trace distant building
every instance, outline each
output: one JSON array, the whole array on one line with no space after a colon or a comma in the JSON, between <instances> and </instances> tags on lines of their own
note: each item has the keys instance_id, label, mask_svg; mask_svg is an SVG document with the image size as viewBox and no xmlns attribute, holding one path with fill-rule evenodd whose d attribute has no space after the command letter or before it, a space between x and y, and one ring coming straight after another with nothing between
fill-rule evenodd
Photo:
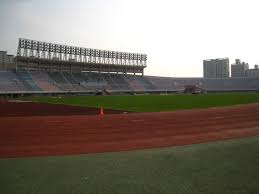
<instances>
[{"instance_id":1,"label":"distant building","mask_svg":"<svg viewBox=\"0 0 259 194\"><path fill-rule=\"evenodd\" d=\"M13 55L9 55L8 56L7 51L0 51L0 69L9 69L9 67L14 66L14 57Z\"/></svg>"},{"instance_id":2,"label":"distant building","mask_svg":"<svg viewBox=\"0 0 259 194\"><path fill-rule=\"evenodd\" d=\"M243 62L241 63L240 59L236 59L234 64L231 65L231 77L246 77L246 73L249 68L249 67L248 63Z\"/></svg>"},{"instance_id":3,"label":"distant building","mask_svg":"<svg viewBox=\"0 0 259 194\"><path fill-rule=\"evenodd\" d=\"M255 64L254 69L248 69L246 72L247 77L259 77L259 69L257 64L256 66Z\"/></svg>"},{"instance_id":4,"label":"distant building","mask_svg":"<svg viewBox=\"0 0 259 194\"><path fill-rule=\"evenodd\" d=\"M224 78L229 77L229 59L227 58L221 58L217 59L212 59L204 60L203 63L203 74L204 78Z\"/></svg>"}]
</instances>

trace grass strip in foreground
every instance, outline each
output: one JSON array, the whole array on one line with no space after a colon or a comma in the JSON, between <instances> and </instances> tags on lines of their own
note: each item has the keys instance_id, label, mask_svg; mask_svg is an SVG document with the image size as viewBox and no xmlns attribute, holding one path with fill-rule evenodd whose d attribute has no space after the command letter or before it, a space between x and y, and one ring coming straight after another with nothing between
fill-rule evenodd
<instances>
[{"instance_id":1,"label":"grass strip in foreground","mask_svg":"<svg viewBox=\"0 0 259 194\"><path fill-rule=\"evenodd\" d=\"M185 146L168 148L136 151L112 153L82 155L76 156L45 157L33 158L7 159L0 159L0 173L1 193L9 194L24 193L50 193L54 194L65 193L98 193L102 194L115 193L134 194L139 193L143 194L190 193L236 193L249 193L254 194L259 193L259 136L256 137L244 138L232 140Z\"/></svg>"}]
</instances>

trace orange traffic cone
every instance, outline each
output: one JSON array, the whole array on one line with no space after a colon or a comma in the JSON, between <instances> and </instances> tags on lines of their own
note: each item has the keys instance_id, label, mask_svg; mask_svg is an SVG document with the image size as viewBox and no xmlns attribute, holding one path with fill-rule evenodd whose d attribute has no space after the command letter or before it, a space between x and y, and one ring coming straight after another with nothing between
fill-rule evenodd
<instances>
[{"instance_id":1,"label":"orange traffic cone","mask_svg":"<svg viewBox=\"0 0 259 194\"><path fill-rule=\"evenodd\" d=\"M104 115L104 111L102 106L100 109L100 115Z\"/></svg>"}]
</instances>

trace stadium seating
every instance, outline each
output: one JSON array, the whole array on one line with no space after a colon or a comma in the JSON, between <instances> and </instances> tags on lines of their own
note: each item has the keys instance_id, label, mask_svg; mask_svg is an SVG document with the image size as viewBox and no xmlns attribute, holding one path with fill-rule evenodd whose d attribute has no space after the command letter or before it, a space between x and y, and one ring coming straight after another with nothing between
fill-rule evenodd
<instances>
[{"instance_id":1,"label":"stadium seating","mask_svg":"<svg viewBox=\"0 0 259 194\"><path fill-rule=\"evenodd\" d=\"M138 80L141 84L142 85L144 86L146 90L155 90L156 88L150 81L146 79L142 76L132 76L136 79L134 80Z\"/></svg>"},{"instance_id":2,"label":"stadium seating","mask_svg":"<svg viewBox=\"0 0 259 194\"><path fill-rule=\"evenodd\" d=\"M117 81L113 79L108 73L103 73L105 74L101 74L101 77L106 81L109 86L108 90L109 89L114 90L120 90L119 84L115 82Z\"/></svg>"},{"instance_id":3,"label":"stadium seating","mask_svg":"<svg viewBox=\"0 0 259 194\"><path fill-rule=\"evenodd\" d=\"M133 89L129 86L131 85L124 79L123 75L119 74L110 74L110 77L119 89L125 91L130 91Z\"/></svg>"},{"instance_id":4,"label":"stadium seating","mask_svg":"<svg viewBox=\"0 0 259 194\"><path fill-rule=\"evenodd\" d=\"M60 91L60 90L56 85L54 81L49 77L47 73L43 72L37 73L39 72L31 72L32 78L37 85L44 91Z\"/></svg>"},{"instance_id":5,"label":"stadium seating","mask_svg":"<svg viewBox=\"0 0 259 194\"><path fill-rule=\"evenodd\" d=\"M20 80L23 84L24 86L26 91L40 91L42 90L35 82L32 78L31 74L28 72L18 72L16 73L18 80Z\"/></svg>"},{"instance_id":6,"label":"stadium seating","mask_svg":"<svg viewBox=\"0 0 259 194\"><path fill-rule=\"evenodd\" d=\"M154 84L157 88L165 90L178 90L184 87L184 85L197 85L202 88L203 88L208 91L244 91L259 90L259 78L224 78L220 79L198 78L176 78L148 76L146 78L150 80L150 82Z\"/></svg>"},{"instance_id":7,"label":"stadium seating","mask_svg":"<svg viewBox=\"0 0 259 194\"><path fill-rule=\"evenodd\" d=\"M156 90L156 87L148 80L144 77L143 76L133 75L124 75L124 77L127 81L133 90L138 91L149 91Z\"/></svg>"},{"instance_id":8,"label":"stadium seating","mask_svg":"<svg viewBox=\"0 0 259 194\"><path fill-rule=\"evenodd\" d=\"M132 76L130 75L124 75L125 81L126 79L132 89L135 91L145 91L145 87L136 79Z\"/></svg>"},{"instance_id":9,"label":"stadium seating","mask_svg":"<svg viewBox=\"0 0 259 194\"><path fill-rule=\"evenodd\" d=\"M66 81L72 85L73 89L73 90L78 91L83 91L86 89L81 85L81 81L79 75L73 75L67 72L66 72L62 74L64 75L63 76ZM77 77L79 78L76 78Z\"/></svg>"},{"instance_id":10,"label":"stadium seating","mask_svg":"<svg viewBox=\"0 0 259 194\"><path fill-rule=\"evenodd\" d=\"M79 77L81 77L81 81L80 84L83 85L86 90L95 90L106 89L110 89L108 83L104 80L102 76L97 73L85 73L87 74L83 74ZM78 75L77 78L79 78Z\"/></svg>"},{"instance_id":11,"label":"stadium seating","mask_svg":"<svg viewBox=\"0 0 259 194\"><path fill-rule=\"evenodd\" d=\"M26 90L25 86L23 84L17 77L13 72L9 71L0 71L0 91L21 91Z\"/></svg>"},{"instance_id":12,"label":"stadium seating","mask_svg":"<svg viewBox=\"0 0 259 194\"><path fill-rule=\"evenodd\" d=\"M54 80L54 81L56 84L60 89L60 90L65 91L74 91L74 87L73 87L72 83L68 82L70 81L66 79L64 75L58 72L51 72L53 73L48 73L49 77Z\"/></svg>"},{"instance_id":13,"label":"stadium seating","mask_svg":"<svg viewBox=\"0 0 259 194\"><path fill-rule=\"evenodd\" d=\"M68 72L63 72L62 74L58 72L46 73L48 72L30 72L0 71L0 92L9 91L38 91L36 92L44 91L48 92L63 91L95 91L99 90L126 91L176 91L183 90L185 85L196 85L208 91L259 91L259 78L254 77L252 78L229 78L219 79L197 78L174 78L166 77L146 76L118 74L99 73L93 72L76 73L72 74Z\"/></svg>"}]
</instances>

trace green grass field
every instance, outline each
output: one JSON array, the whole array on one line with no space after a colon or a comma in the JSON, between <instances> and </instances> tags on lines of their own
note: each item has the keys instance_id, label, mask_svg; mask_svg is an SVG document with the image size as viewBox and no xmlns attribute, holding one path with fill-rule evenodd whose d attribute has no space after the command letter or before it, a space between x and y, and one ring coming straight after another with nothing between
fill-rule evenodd
<instances>
[{"instance_id":1,"label":"green grass field","mask_svg":"<svg viewBox=\"0 0 259 194\"><path fill-rule=\"evenodd\" d=\"M81 96L56 98L46 97L38 97L22 98L22 99L35 101L42 102L64 104L76 105L80 106L99 107L114 109L126 110L136 112L148 112L177 110L182 109L205 108L212 107L227 106L239 104L245 104L250 103L259 102L259 93L223 93L221 94L214 94L192 95L147 95L125 96Z\"/></svg>"},{"instance_id":2,"label":"green grass field","mask_svg":"<svg viewBox=\"0 0 259 194\"><path fill-rule=\"evenodd\" d=\"M33 194L76 194L91 193L106 194L108 193L117 194L193 194L198 193L243 194L259 194L259 137L251 137L239 139L201 144L159 149L137 151L73 156L33 158L5 159L0 159L0 192L6 194L16 194L20 193Z\"/></svg>"}]
</instances>

